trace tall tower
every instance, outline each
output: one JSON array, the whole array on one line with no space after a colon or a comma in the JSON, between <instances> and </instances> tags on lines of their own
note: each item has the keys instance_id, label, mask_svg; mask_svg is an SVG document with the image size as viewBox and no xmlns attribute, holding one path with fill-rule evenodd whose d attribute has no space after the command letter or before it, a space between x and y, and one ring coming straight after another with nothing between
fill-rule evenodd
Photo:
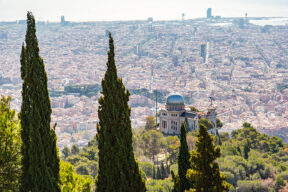
<instances>
[{"instance_id":1,"label":"tall tower","mask_svg":"<svg viewBox=\"0 0 288 192\"><path fill-rule=\"evenodd\" d=\"M61 25L65 25L65 17L63 16L61 16Z\"/></svg>"},{"instance_id":2,"label":"tall tower","mask_svg":"<svg viewBox=\"0 0 288 192\"><path fill-rule=\"evenodd\" d=\"M185 13L182 13L182 21L186 20L185 19Z\"/></svg>"},{"instance_id":3,"label":"tall tower","mask_svg":"<svg viewBox=\"0 0 288 192\"><path fill-rule=\"evenodd\" d=\"M212 8L208 8L207 11L207 18L211 18L212 16Z\"/></svg>"}]
</instances>

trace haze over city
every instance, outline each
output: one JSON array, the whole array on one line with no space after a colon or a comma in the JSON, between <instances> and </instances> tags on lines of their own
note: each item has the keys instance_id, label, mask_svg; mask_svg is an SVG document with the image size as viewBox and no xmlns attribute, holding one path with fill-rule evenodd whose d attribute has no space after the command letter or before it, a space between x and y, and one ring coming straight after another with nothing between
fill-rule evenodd
<instances>
[{"instance_id":1,"label":"haze over city","mask_svg":"<svg viewBox=\"0 0 288 192\"><path fill-rule=\"evenodd\" d=\"M182 13L186 13L186 19L205 17L205 11L208 7L212 7L215 15L220 15L223 17L237 17L244 16L247 11L249 17L288 17L288 5L287 0L204 0L200 1L190 0L169 1L165 0L148 0L144 1L134 0L124 0L120 1L116 0L86 0L82 1L76 0L52 0L48 1L42 0L0 0L0 21L24 20L27 10L31 11L36 15L38 21L59 21L60 15L65 15L67 20L72 21L98 21L131 20L140 20L147 19L147 17L152 17L156 20L173 20L180 19Z\"/></svg>"}]
</instances>

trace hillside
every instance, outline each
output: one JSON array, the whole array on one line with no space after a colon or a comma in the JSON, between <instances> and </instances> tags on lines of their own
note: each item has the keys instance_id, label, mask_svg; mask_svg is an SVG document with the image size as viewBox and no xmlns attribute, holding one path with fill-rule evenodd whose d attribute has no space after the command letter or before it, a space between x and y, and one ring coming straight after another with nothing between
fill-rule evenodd
<instances>
[{"instance_id":1,"label":"hillside","mask_svg":"<svg viewBox=\"0 0 288 192\"><path fill-rule=\"evenodd\" d=\"M230 137L228 133L223 132L214 137L214 142L221 147L221 158L217 160L220 164L221 170L227 177L227 181L233 186L230 191L234 191L245 192L253 190L264 192L279 191L284 191L288 189L288 145L282 142L281 138L275 137L270 137L265 134L261 134L248 123L244 123L241 129L232 132ZM144 173L142 174L146 180L148 191L160 191L171 192L173 185L170 171L177 169L177 155L180 142L176 136L171 136L165 137L156 130L151 130L139 129L134 132L134 151L140 163L140 167ZM74 165L75 169L78 174L96 176L97 172L97 164L98 160L97 153L97 143L95 138L90 141L86 147L80 148L73 146L72 149L65 148L62 158L66 161ZM194 144L196 140L196 132L190 132L187 136L187 142L190 150L194 150Z\"/></svg>"}]
</instances>

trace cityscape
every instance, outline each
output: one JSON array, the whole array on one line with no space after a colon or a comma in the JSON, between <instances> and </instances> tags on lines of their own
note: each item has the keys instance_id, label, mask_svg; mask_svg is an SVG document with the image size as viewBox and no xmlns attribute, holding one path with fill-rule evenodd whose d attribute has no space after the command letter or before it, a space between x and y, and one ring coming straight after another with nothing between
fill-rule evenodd
<instances>
[{"instance_id":1,"label":"cityscape","mask_svg":"<svg viewBox=\"0 0 288 192\"><path fill-rule=\"evenodd\" d=\"M210 104L209 97L213 97L213 102L217 107L217 116L223 123L222 131L229 132L240 127L243 122L249 122L261 132L278 136L287 142L288 118L288 53L288 18L281 18L249 17L249 12L238 18L229 18L218 16L213 16L213 10L209 7L206 18L192 19L185 19L185 13L181 14L181 20L163 21L154 21L152 17L145 20L132 21L90 22L74 22L66 21L63 15L58 22L37 22L37 34L40 48L40 54L44 60L45 66L49 80L48 85L52 108L52 123L57 122L56 132L58 139L58 146L61 148L75 144L83 146L96 135L96 124L98 120L98 99L101 94L101 81L106 70L108 31L112 32L115 42L116 63L119 76L123 78L123 82L131 94L129 103L132 109L131 115L132 127L136 129L145 125L145 118L156 114L156 92L158 93L157 110L164 108L166 98L169 94L178 93L184 96L186 107L192 106L204 112ZM13 22L0 22L0 90L1 94L12 97L12 105L19 113L21 104L21 91L22 81L20 75L20 58L21 46L25 36L26 26L25 19Z\"/></svg>"}]
</instances>

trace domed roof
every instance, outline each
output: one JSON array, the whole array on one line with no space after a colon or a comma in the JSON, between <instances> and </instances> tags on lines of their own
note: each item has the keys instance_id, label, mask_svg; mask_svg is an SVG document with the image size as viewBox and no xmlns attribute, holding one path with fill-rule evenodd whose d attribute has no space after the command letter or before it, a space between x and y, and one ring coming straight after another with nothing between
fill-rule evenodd
<instances>
[{"instance_id":1,"label":"domed roof","mask_svg":"<svg viewBox=\"0 0 288 192\"><path fill-rule=\"evenodd\" d=\"M182 95L178 94L172 94L174 95L170 95L167 97L166 104L169 105L184 105L184 100Z\"/></svg>"}]
</instances>

